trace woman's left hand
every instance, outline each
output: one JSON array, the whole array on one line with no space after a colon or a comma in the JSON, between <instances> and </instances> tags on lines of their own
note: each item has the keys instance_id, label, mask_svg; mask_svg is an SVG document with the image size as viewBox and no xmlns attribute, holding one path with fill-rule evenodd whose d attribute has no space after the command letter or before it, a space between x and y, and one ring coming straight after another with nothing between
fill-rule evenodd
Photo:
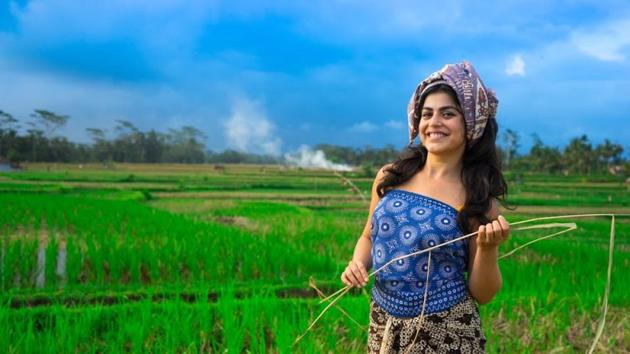
<instances>
[{"instance_id":1,"label":"woman's left hand","mask_svg":"<svg viewBox=\"0 0 630 354\"><path fill-rule=\"evenodd\" d=\"M507 220L500 214L497 219L485 225L481 225L478 230L478 234L476 236L476 243L478 248L485 249L489 249L496 248L508 238L510 231L510 226Z\"/></svg>"}]
</instances>

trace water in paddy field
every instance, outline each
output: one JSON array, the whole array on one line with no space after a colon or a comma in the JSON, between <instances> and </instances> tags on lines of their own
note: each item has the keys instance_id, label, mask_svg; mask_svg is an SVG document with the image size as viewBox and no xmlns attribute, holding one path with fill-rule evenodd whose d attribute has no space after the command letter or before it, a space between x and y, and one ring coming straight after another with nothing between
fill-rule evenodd
<instances>
[{"instance_id":1,"label":"water in paddy field","mask_svg":"<svg viewBox=\"0 0 630 354\"><path fill-rule=\"evenodd\" d=\"M45 275L46 253L46 248L44 244L40 244L37 254L37 267L35 275L35 284L36 288L41 288L45 287L46 278ZM64 284L66 280L66 255L67 253L65 247L60 247L57 252L56 266L55 273L61 280L61 284Z\"/></svg>"},{"instance_id":2,"label":"water in paddy field","mask_svg":"<svg viewBox=\"0 0 630 354\"><path fill-rule=\"evenodd\" d=\"M7 163L0 163L0 172L11 172L18 171L20 171L16 169L12 167L11 166L11 165Z\"/></svg>"}]
</instances>

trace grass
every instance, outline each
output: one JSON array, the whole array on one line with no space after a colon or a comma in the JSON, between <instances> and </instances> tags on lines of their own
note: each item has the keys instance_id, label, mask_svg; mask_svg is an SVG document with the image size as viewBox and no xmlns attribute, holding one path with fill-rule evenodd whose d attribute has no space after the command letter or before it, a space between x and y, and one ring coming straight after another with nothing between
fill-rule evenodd
<instances>
[{"instance_id":1,"label":"grass","mask_svg":"<svg viewBox=\"0 0 630 354\"><path fill-rule=\"evenodd\" d=\"M242 166L130 165L115 165L111 170L99 165L38 165L18 173L0 175L0 330L0 350L4 352L155 352L336 352L341 348L350 353L366 352L367 332L334 309L295 348L292 344L323 307L308 286L309 275L329 294L343 286L338 278L366 221L368 207L330 172L258 166ZM576 220L579 230L538 243L500 262L505 287L490 304L480 307L489 352L584 352L593 337L605 283L609 222L604 218ZM581 177L526 175L511 184L511 201L520 207L562 213L563 208L610 208L609 212L629 207L630 198L622 179L605 176ZM624 270L630 265L630 219L618 219L609 317L599 351L630 351L630 322L625 314L630 307L630 278ZM362 324L368 325L369 292L353 290L339 305ZM546 230L515 232L502 248L503 252L545 234ZM371 180L349 172L347 176L364 191L369 190ZM508 213L511 222L533 217L517 210ZM60 275L59 266L64 262L64 272ZM45 281L38 285L38 273Z\"/></svg>"}]
</instances>

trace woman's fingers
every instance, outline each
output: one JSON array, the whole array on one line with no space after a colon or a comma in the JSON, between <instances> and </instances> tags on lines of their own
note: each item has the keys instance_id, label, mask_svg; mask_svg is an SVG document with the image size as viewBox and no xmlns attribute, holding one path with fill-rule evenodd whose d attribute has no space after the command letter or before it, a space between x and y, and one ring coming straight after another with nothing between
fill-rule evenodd
<instances>
[{"instance_id":1,"label":"woman's fingers","mask_svg":"<svg viewBox=\"0 0 630 354\"><path fill-rule=\"evenodd\" d=\"M485 225L481 225L478 230L477 238L478 242L485 242L486 236L486 232Z\"/></svg>"},{"instance_id":2,"label":"woman's fingers","mask_svg":"<svg viewBox=\"0 0 630 354\"><path fill-rule=\"evenodd\" d=\"M362 284L361 276L360 271L356 262L351 262L350 265L349 265L353 284L358 285Z\"/></svg>"},{"instance_id":3,"label":"woman's fingers","mask_svg":"<svg viewBox=\"0 0 630 354\"><path fill-rule=\"evenodd\" d=\"M506 240L509 235L510 229L510 225L504 217L500 215L497 219L479 227L477 237L477 244L483 247L497 246Z\"/></svg>"},{"instance_id":4,"label":"woman's fingers","mask_svg":"<svg viewBox=\"0 0 630 354\"><path fill-rule=\"evenodd\" d=\"M351 286L352 284L348 278L347 275L347 267L342 274L341 277L341 281L346 285Z\"/></svg>"},{"instance_id":5,"label":"woman's fingers","mask_svg":"<svg viewBox=\"0 0 630 354\"><path fill-rule=\"evenodd\" d=\"M499 243L502 241L503 237L503 231L501 226L498 220L494 220L492 223L494 232L493 238L493 242L495 243Z\"/></svg>"},{"instance_id":6,"label":"woman's fingers","mask_svg":"<svg viewBox=\"0 0 630 354\"><path fill-rule=\"evenodd\" d=\"M498 220L500 224L503 231L503 238L506 239L508 238L510 231L510 226L507 220L501 215L500 215L497 220Z\"/></svg>"},{"instance_id":7,"label":"woman's fingers","mask_svg":"<svg viewBox=\"0 0 630 354\"><path fill-rule=\"evenodd\" d=\"M356 286L357 284L350 270L346 270L344 273L344 284L348 285L349 286Z\"/></svg>"},{"instance_id":8,"label":"woman's fingers","mask_svg":"<svg viewBox=\"0 0 630 354\"><path fill-rule=\"evenodd\" d=\"M350 260L350 262L342 274L342 280L346 285L350 286L354 286L354 283L352 273L350 266L352 262Z\"/></svg>"},{"instance_id":9,"label":"woman's fingers","mask_svg":"<svg viewBox=\"0 0 630 354\"><path fill-rule=\"evenodd\" d=\"M486 237L485 242L489 243L492 242L494 235L494 230L493 225L492 223L488 223L487 225L486 223Z\"/></svg>"},{"instance_id":10,"label":"woman's fingers","mask_svg":"<svg viewBox=\"0 0 630 354\"><path fill-rule=\"evenodd\" d=\"M341 279L344 284L351 286L356 286L360 287L367 284L368 277L367 272L365 268L361 262L350 261L348 265L342 275Z\"/></svg>"},{"instance_id":11,"label":"woman's fingers","mask_svg":"<svg viewBox=\"0 0 630 354\"><path fill-rule=\"evenodd\" d=\"M358 270L359 270L359 278L363 283L367 283L367 282L369 279L367 271L364 265L360 262L356 262Z\"/></svg>"}]
</instances>

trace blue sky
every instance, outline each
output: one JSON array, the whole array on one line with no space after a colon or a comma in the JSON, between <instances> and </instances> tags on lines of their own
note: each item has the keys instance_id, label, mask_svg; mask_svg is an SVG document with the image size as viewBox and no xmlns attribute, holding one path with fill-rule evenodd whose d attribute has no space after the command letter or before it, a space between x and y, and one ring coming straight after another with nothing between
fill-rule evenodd
<instances>
[{"instance_id":1,"label":"blue sky","mask_svg":"<svg viewBox=\"0 0 630 354\"><path fill-rule=\"evenodd\" d=\"M115 119L129 120L143 130L164 130L190 124L208 134L207 147L216 150L234 148L253 152L278 154L295 150L302 144L326 143L360 147L392 144L401 148L407 141L405 104L418 82L445 64L467 59L473 63L487 85L496 91L499 99L498 122L502 130L509 128L519 132L523 151L529 147L534 132L548 145L563 146L572 138L585 133L595 145L607 138L630 150L630 5L629 1L498 1L494 2L460 1L299 1L115 0L89 1L71 0L0 0L0 108L25 122L33 109L47 109L72 117L62 132L73 141L88 142L87 127L107 128L112 135Z\"/></svg>"}]
</instances>

